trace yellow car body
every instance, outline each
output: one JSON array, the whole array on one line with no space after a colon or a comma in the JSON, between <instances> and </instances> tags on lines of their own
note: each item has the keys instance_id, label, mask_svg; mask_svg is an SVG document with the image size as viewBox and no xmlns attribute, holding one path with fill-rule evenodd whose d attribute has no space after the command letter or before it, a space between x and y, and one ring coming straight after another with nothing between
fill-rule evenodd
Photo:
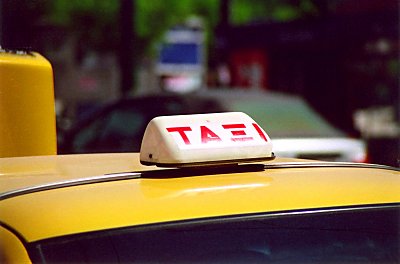
<instances>
[{"instance_id":1,"label":"yellow car body","mask_svg":"<svg viewBox=\"0 0 400 264\"><path fill-rule=\"evenodd\" d=\"M399 206L400 198L400 174L397 170L379 166L312 162L277 158L271 162L241 165L233 169L223 168L207 168L163 169L139 165L139 154L92 154L90 155L75 155L4 158L0 159L0 250L3 254L3 261L18 263L22 260L29 261L29 256L25 246L31 243L52 238L90 232L161 223L251 214L288 212L309 210L366 206Z\"/></svg>"}]
</instances>

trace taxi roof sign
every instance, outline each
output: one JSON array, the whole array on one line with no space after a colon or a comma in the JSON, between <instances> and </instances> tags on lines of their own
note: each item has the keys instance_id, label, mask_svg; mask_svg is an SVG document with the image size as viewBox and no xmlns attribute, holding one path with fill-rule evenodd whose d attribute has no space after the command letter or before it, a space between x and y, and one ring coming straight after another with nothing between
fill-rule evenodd
<instances>
[{"instance_id":1,"label":"taxi roof sign","mask_svg":"<svg viewBox=\"0 0 400 264\"><path fill-rule=\"evenodd\" d=\"M228 112L226 113L198 114L194 115L161 116L155 118L150 121L146 129L142 142L140 153L140 162L145 165L156 165L162 167L182 167L221 164L232 164L273 159L272 147L272 143L269 137L265 132L252 118L245 114L240 112Z\"/></svg>"}]
</instances>

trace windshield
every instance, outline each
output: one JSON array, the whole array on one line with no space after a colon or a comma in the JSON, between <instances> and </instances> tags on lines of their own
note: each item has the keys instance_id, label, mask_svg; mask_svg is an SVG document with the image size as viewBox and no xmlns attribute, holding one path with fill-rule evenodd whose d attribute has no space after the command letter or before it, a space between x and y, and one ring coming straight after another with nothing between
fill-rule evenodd
<instances>
[{"instance_id":1,"label":"windshield","mask_svg":"<svg viewBox=\"0 0 400 264\"><path fill-rule=\"evenodd\" d=\"M279 93L256 91L237 91L233 92L219 91L211 91L212 96L218 98L225 107L230 111L237 111L246 113L252 117L264 130L266 130L271 138L302 138L306 137L319 138L345 137L344 133L334 127L329 123L306 103L302 98L292 95L287 95Z\"/></svg>"},{"instance_id":2,"label":"windshield","mask_svg":"<svg viewBox=\"0 0 400 264\"><path fill-rule=\"evenodd\" d=\"M271 215L258 215L202 220L129 228L76 235L40 241L32 245L30 253L34 260L45 263L68 263L85 262L96 263L100 262L113 263L191 263L195 262L210 263L270 263L349 263L399 263L400 257L399 207L395 208L329 211L324 213L303 213Z\"/></svg>"}]
</instances>

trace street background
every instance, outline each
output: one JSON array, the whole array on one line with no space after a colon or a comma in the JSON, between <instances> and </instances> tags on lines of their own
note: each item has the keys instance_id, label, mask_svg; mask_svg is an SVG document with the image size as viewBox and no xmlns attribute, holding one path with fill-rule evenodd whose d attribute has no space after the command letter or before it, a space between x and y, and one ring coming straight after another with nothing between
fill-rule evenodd
<instances>
[{"instance_id":1,"label":"street background","mask_svg":"<svg viewBox=\"0 0 400 264\"><path fill-rule=\"evenodd\" d=\"M399 1L395 0L228 0L169 0L163 1L141 0L33 0L2 0L0 4L0 44L3 49L20 49L40 52L53 64L59 130L66 130L85 113L98 105L125 97L165 91L183 93L204 89L234 89L275 91L300 96L331 123L352 137L364 139L368 144L369 162L398 166L400 154L399 31Z\"/></svg>"}]
</instances>

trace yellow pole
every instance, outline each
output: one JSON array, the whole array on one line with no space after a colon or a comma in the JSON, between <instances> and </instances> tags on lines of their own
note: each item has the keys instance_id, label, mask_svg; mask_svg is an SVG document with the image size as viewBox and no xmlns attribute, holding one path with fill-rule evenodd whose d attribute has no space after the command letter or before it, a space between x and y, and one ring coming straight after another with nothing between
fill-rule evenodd
<instances>
[{"instance_id":1,"label":"yellow pole","mask_svg":"<svg viewBox=\"0 0 400 264\"><path fill-rule=\"evenodd\" d=\"M45 58L36 53L13 53L0 50L0 157L34 156L39 155L57 155L56 123L55 114L54 91L53 73L51 65Z\"/></svg>"}]
</instances>

